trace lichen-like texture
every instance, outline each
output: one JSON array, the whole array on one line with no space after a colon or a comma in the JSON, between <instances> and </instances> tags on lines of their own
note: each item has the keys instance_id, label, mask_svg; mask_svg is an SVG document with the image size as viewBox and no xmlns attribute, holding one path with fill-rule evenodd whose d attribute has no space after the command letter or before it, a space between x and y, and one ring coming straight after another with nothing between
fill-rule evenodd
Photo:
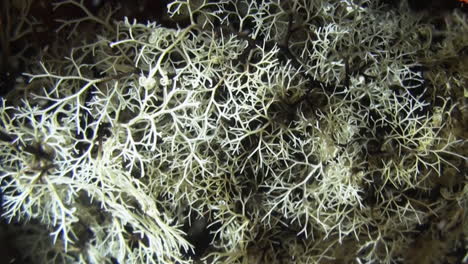
<instances>
[{"instance_id":1,"label":"lichen-like texture","mask_svg":"<svg viewBox=\"0 0 468 264\"><path fill-rule=\"evenodd\" d=\"M0 150L3 203L2 217L11 222L28 224L18 228L17 248L31 263L435 263L462 248L467 226L466 145L468 65L468 18L457 10L440 19L410 12L405 5L391 7L368 0L299 0L291 1L267 0L170 1L167 11L179 27L166 28L154 22L131 21L112 22L107 15L96 16L84 11L87 17L62 22L72 40L81 37L73 31L83 22L98 24L94 38L87 37L64 57L56 56L63 47L51 45L36 68L29 73L30 83L2 102L0 113ZM68 0L58 5L75 5L87 12L84 4Z\"/></svg>"}]
</instances>

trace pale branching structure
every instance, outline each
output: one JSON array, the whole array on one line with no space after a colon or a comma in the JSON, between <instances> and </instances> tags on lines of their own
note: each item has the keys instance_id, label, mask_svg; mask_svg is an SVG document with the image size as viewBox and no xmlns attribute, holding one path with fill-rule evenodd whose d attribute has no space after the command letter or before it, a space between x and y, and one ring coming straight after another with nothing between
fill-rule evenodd
<instances>
[{"instance_id":1,"label":"pale branching structure","mask_svg":"<svg viewBox=\"0 0 468 264\"><path fill-rule=\"evenodd\" d=\"M4 101L0 114L0 148L3 201L3 217L11 221L30 222L29 242L44 236L43 240L24 247L24 255L44 263L287 263L396 263L402 259L411 259L407 252L421 238L413 234L423 225L440 232L459 229L466 218L467 188L462 184L466 179L466 139L459 116L467 115L462 95L456 94L468 80L461 64L448 72L441 61L451 59L468 45L466 17L457 13L444 23L447 28L435 30L422 15L411 14L405 7L391 8L366 0L233 1L172 1L167 7L171 16L187 26L170 29L149 22L145 24L128 20L112 24L109 17L99 18L88 13L89 19L103 25L95 41L76 47L63 60L44 60L36 71L30 74L32 92L16 102ZM64 28L86 20L64 22Z\"/></svg>"}]
</instances>

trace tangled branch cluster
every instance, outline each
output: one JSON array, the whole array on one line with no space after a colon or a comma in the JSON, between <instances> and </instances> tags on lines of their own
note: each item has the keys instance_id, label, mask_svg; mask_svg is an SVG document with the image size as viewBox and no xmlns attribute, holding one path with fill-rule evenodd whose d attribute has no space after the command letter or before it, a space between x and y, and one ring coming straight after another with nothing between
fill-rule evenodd
<instances>
[{"instance_id":1,"label":"tangled branch cluster","mask_svg":"<svg viewBox=\"0 0 468 264\"><path fill-rule=\"evenodd\" d=\"M168 29L153 23L142 24L127 20L112 26L108 19L91 18L105 25L96 41L75 48L65 60L45 60L37 71L30 75L33 94L14 104L4 101L0 113L3 208L3 216L11 221L32 221L29 234L51 236L52 241L32 239L24 251L40 263L192 263L197 260L207 263L331 263L339 256L361 263L392 263L402 258L414 242L413 231L440 214L466 205L466 187L444 186L445 195L436 194L438 179L463 177L459 166L466 166L466 154L459 150L467 139L450 131L456 124L452 115L460 106L438 81L443 68L436 63L451 57L441 46L468 41L463 34L437 42L432 39L433 29L419 17L400 10L389 10L369 0L343 1L217 1L172 1L168 7L172 16L189 21L186 28ZM468 31L462 17L454 17L453 30ZM436 65L423 77L422 63ZM467 217L457 213L458 221Z\"/></svg>"}]
</instances>

